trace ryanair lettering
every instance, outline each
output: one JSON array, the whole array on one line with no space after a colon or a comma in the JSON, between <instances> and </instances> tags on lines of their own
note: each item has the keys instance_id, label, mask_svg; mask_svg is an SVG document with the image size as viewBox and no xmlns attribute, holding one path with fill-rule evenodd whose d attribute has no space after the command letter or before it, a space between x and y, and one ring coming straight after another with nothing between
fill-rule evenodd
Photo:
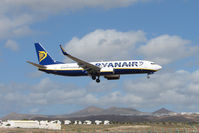
<instances>
[{"instance_id":1,"label":"ryanair lettering","mask_svg":"<svg viewBox=\"0 0 199 133\"><path fill-rule=\"evenodd\" d=\"M138 65L142 65L143 63L144 62L137 63L139 62L111 62L109 63L96 63L95 65L99 67L138 67Z\"/></svg>"}]
</instances>

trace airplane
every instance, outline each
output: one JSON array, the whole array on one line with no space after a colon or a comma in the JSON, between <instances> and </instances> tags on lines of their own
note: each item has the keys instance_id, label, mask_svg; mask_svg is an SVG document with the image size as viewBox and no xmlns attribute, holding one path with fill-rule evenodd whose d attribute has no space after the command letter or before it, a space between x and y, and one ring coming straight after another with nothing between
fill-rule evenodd
<instances>
[{"instance_id":1,"label":"airplane","mask_svg":"<svg viewBox=\"0 0 199 133\"><path fill-rule=\"evenodd\" d=\"M104 76L107 80L116 80L120 79L120 75L127 74L147 74L147 78L150 78L149 74L150 75L157 71L158 71L163 68L159 65L151 61L141 60L135 60L115 61L105 61L91 62L87 62L78 58L75 57L66 52L60 44L60 46L62 53L76 63L65 63L57 61L54 60L47 52L42 46L40 43L35 43L35 47L39 63L40 64L38 64L28 61L26 62L38 68L39 71L42 71L51 74L66 76L89 76L98 83L100 82L100 76Z\"/></svg>"}]
</instances>

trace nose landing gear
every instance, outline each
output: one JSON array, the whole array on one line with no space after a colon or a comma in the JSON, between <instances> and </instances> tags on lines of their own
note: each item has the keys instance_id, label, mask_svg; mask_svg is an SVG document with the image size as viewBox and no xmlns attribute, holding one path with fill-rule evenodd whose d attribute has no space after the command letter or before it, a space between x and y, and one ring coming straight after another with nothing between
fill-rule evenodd
<instances>
[{"instance_id":1,"label":"nose landing gear","mask_svg":"<svg viewBox=\"0 0 199 133\"><path fill-rule=\"evenodd\" d=\"M151 78L150 77L149 73L148 75L147 73L147 79Z\"/></svg>"},{"instance_id":2,"label":"nose landing gear","mask_svg":"<svg viewBox=\"0 0 199 133\"><path fill-rule=\"evenodd\" d=\"M153 72L149 72L151 73L147 73L147 79L149 79L151 74L153 74Z\"/></svg>"}]
</instances>

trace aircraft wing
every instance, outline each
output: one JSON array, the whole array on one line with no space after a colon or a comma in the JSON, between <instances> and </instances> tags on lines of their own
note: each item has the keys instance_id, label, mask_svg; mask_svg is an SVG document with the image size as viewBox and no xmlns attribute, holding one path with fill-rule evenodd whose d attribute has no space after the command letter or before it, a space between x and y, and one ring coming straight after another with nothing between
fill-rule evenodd
<instances>
[{"instance_id":1,"label":"aircraft wing","mask_svg":"<svg viewBox=\"0 0 199 133\"><path fill-rule=\"evenodd\" d=\"M85 70L90 74L95 74L100 73L100 69L102 68L99 67L94 65L82 60L75 57L74 57L66 52L60 44L60 47L62 51L62 53L74 61L77 62L80 67L84 68L84 70Z\"/></svg>"},{"instance_id":2,"label":"aircraft wing","mask_svg":"<svg viewBox=\"0 0 199 133\"><path fill-rule=\"evenodd\" d=\"M47 68L43 65L37 64L29 61L26 62L28 63L39 68Z\"/></svg>"}]
</instances>

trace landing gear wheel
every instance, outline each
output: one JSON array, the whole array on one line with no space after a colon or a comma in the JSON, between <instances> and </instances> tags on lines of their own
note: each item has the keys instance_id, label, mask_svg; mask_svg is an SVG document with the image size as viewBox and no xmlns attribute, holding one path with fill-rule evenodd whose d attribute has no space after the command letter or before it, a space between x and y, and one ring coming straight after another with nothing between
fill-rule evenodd
<instances>
[{"instance_id":1,"label":"landing gear wheel","mask_svg":"<svg viewBox=\"0 0 199 133\"><path fill-rule=\"evenodd\" d=\"M92 76L92 79L95 80L96 80L96 76Z\"/></svg>"},{"instance_id":2,"label":"landing gear wheel","mask_svg":"<svg viewBox=\"0 0 199 133\"><path fill-rule=\"evenodd\" d=\"M100 81L100 79L96 79L96 82L99 83Z\"/></svg>"}]
</instances>

